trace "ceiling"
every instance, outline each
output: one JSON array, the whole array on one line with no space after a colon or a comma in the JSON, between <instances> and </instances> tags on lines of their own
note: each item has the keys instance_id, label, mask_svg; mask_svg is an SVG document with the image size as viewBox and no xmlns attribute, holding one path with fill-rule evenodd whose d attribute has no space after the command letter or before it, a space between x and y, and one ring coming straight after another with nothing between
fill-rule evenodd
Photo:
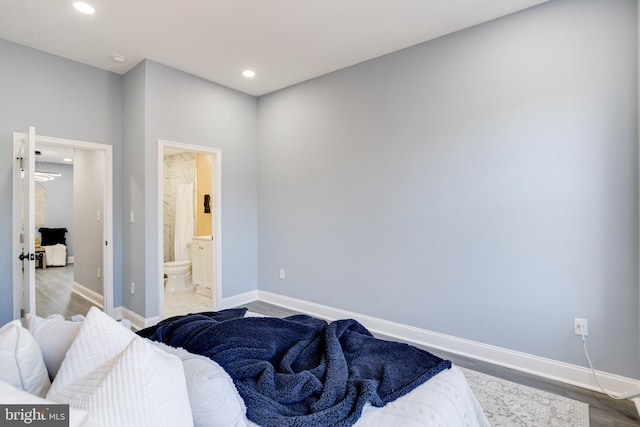
<instances>
[{"instance_id":1,"label":"ceiling","mask_svg":"<svg viewBox=\"0 0 640 427\"><path fill-rule=\"evenodd\" d=\"M95 15L83 15L72 7L73 0L1 0L0 5L0 38L28 46L106 70L122 74L147 58L255 96L261 95L468 27L472 26L542 3L548 0L85 0L96 8ZM252 79L243 78L241 72L251 68L257 75ZM125 56L127 61L119 64L111 59L114 54Z\"/></svg>"}]
</instances>

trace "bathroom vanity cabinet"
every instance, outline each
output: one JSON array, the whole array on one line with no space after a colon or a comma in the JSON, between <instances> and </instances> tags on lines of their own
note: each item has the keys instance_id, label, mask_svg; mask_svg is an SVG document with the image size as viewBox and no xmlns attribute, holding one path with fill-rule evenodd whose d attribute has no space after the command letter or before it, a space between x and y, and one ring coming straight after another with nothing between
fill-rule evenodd
<instances>
[{"instance_id":1,"label":"bathroom vanity cabinet","mask_svg":"<svg viewBox=\"0 0 640 427\"><path fill-rule=\"evenodd\" d=\"M213 291L215 275L214 242L212 236L201 237L197 236L193 238L192 249L192 282L196 287L196 292L202 295L213 297Z\"/></svg>"}]
</instances>

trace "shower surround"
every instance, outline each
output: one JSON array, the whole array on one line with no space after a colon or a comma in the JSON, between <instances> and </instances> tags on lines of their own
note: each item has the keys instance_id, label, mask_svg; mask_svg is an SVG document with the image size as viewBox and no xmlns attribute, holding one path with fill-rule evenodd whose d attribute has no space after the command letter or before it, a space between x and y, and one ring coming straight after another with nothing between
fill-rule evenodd
<instances>
[{"instance_id":1,"label":"shower surround","mask_svg":"<svg viewBox=\"0 0 640 427\"><path fill-rule=\"evenodd\" d=\"M192 152L185 152L164 156L163 179L163 239L164 261L174 261L174 239L176 208L176 188L178 184L185 184L189 183L195 186L196 180L196 154Z\"/></svg>"}]
</instances>

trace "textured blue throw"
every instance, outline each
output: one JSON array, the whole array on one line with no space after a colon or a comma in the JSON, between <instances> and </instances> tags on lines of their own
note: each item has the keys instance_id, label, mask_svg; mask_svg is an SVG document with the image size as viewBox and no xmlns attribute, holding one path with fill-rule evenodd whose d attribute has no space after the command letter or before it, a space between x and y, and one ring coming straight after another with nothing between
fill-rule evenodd
<instances>
[{"instance_id":1,"label":"textured blue throw","mask_svg":"<svg viewBox=\"0 0 640 427\"><path fill-rule=\"evenodd\" d=\"M217 362L229 373L247 406L247 417L263 427L308 426L350 426L356 422L367 402L380 407L409 392L439 372L450 367L451 363L428 352L406 344L374 338L366 328L353 319L335 321L330 323L304 315L291 316L283 319L275 318L242 317L247 309L233 309L217 312L201 313L167 319L152 327L140 331L139 335L209 357Z\"/></svg>"}]
</instances>

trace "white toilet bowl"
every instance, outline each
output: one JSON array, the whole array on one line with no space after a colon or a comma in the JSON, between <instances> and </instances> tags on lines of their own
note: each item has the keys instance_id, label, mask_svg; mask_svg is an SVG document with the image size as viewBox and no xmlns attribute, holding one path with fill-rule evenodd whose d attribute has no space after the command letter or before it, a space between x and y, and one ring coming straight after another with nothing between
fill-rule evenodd
<instances>
[{"instance_id":1,"label":"white toilet bowl","mask_svg":"<svg viewBox=\"0 0 640 427\"><path fill-rule=\"evenodd\" d=\"M164 263L164 273L167 277L165 285L165 291L171 293L188 292L192 292L191 281L191 261L170 261Z\"/></svg>"}]
</instances>

